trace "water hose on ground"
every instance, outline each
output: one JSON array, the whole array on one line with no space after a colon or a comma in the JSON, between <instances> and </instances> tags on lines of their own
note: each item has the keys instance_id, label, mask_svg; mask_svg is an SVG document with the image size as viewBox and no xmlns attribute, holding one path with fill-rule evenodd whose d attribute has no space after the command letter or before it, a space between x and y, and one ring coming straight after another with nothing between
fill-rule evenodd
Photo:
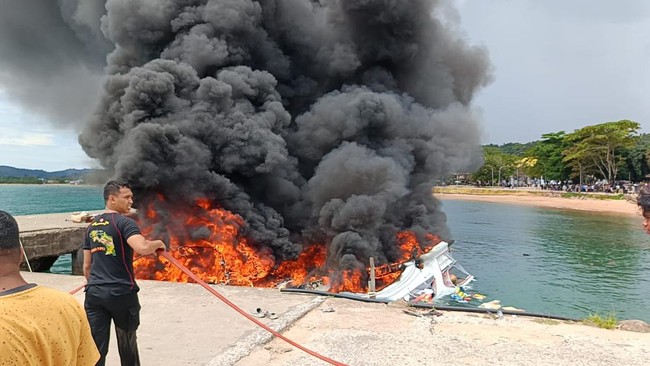
<instances>
[{"instance_id":1,"label":"water hose on ground","mask_svg":"<svg viewBox=\"0 0 650 366\"><path fill-rule=\"evenodd\" d=\"M343 366L346 365L326 357L304 347L279 333L243 310L207 284L187 268L169 253L170 252L160 250L156 252L169 261L212 294L218 298L227 305L254 323L272 334L276 337L281 339L299 349L332 365Z\"/></svg>"},{"instance_id":2,"label":"water hose on ground","mask_svg":"<svg viewBox=\"0 0 650 366\"><path fill-rule=\"evenodd\" d=\"M315 290L303 289L281 289L280 292L293 293L297 293L335 297L366 302L379 303L389 303L390 301L386 300L367 298L351 294L333 293ZM472 308L453 306L448 306L420 303L414 303L409 305L418 308L428 308L445 311L452 311L491 314L498 310L479 308ZM574 321L579 322L580 320L572 318L547 314L535 313L520 311L500 309L503 315L512 315L543 318L550 319L568 321Z\"/></svg>"}]
</instances>

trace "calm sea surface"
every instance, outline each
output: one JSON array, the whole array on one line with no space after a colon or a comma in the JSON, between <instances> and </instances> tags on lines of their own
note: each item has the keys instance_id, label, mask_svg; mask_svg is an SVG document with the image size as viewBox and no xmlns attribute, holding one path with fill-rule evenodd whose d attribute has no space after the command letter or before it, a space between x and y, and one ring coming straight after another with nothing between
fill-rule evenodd
<instances>
[{"instance_id":1,"label":"calm sea surface","mask_svg":"<svg viewBox=\"0 0 650 366\"><path fill-rule=\"evenodd\" d=\"M104 208L101 186L50 185L28 185L0 184L0 210L8 212L14 215L26 215L48 213L58 213L88 210L100 210Z\"/></svg>"},{"instance_id":2,"label":"calm sea surface","mask_svg":"<svg viewBox=\"0 0 650 366\"><path fill-rule=\"evenodd\" d=\"M641 319L650 322L650 236L642 231L640 217L622 217L614 215L547 209L515 205L449 200L443 200L443 206L455 243L451 246L454 257L477 278L472 290L489 296L486 300L499 299L504 306L514 306L532 312L583 318L594 312L606 315L612 312L620 319Z\"/></svg>"},{"instance_id":3,"label":"calm sea surface","mask_svg":"<svg viewBox=\"0 0 650 366\"><path fill-rule=\"evenodd\" d=\"M640 319L650 322L650 239L640 228L640 217L623 217L607 214L596 214L503 204L450 200L443 200L443 207L455 243L451 246L454 256L476 279L471 290L486 295L486 301L497 299L505 306L514 306L531 312L582 318L597 312L603 315L613 312L619 319ZM100 186L56 186L0 185L0 209L19 215L103 209ZM70 256L62 256L52 268L52 272L70 273Z\"/></svg>"}]
</instances>

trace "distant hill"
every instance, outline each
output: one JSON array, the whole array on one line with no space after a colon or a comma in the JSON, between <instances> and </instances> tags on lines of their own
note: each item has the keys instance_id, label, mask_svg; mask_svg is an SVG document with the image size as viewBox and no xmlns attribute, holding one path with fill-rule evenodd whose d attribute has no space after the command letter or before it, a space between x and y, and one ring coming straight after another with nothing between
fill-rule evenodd
<instances>
[{"instance_id":1,"label":"distant hill","mask_svg":"<svg viewBox=\"0 0 650 366\"><path fill-rule=\"evenodd\" d=\"M69 169L58 171L49 172L42 170L37 170L17 168L9 166L4 166L0 165L0 178L29 178L52 179L70 179L72 180L83 179L91 174L97 173L101 171L94 169Z\"/></svg>"}]
</instances>

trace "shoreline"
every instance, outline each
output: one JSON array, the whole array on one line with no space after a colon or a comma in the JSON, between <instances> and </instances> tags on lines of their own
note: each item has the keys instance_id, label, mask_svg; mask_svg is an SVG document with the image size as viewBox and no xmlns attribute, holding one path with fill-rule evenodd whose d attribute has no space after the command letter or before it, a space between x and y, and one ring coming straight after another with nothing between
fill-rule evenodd
<instances>
[{"instance_id":1,"label":"shoreline","mask_svg":"<svg viewBox=\"0 0 650 366\"><path fill-rule=\"evenodd\" d=\"M567 198L555 196L544 196L537 194L532 194L525 191L514 191L510 194L506 192L502 194L462 193L449 193L436 190L434 196L442 201L447 200L461 200L493 203L512 204L531 206L556 209L580 211L631 216L639 216L636 203L623 199L621 200L607 199L579 198Z\"/></svg>"}]
</instances>

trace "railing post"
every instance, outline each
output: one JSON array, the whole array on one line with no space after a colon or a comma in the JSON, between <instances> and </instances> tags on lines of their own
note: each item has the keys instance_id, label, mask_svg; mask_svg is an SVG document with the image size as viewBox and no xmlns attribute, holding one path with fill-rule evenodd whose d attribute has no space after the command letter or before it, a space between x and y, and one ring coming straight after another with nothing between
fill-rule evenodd
<instances>
[{"instance_id":1,"label":"railing post","mask_svg":"<svg viewBox=\"0 0 650 366\"><path fill-rule=\"evenodd\" d=\"M374 258L370 256L369 260L370 264L370 278L369 282L368 291L369 298L373 298L374 299L376 294L376 290L375 267Z\"/></svg>"}]
</instances>

